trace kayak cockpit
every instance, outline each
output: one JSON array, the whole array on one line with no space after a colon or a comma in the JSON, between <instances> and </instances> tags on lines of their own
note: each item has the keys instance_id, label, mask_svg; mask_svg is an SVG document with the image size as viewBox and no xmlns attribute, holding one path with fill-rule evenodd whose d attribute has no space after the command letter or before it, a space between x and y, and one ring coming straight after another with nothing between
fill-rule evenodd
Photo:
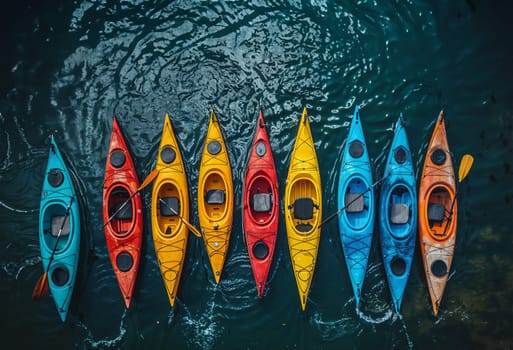
<instances>
[{"instance_id":1,"label":"kayak cockpit","mask_svg":"<svg viewBox=\"0 0 513 350\"><path fill-rule=\"evenodd\" d=\"M182 223L179 216L181 213L181 200L180 191L174 183L166 182L159 188L157 196L157 209L156 214L159 231L167 236L175 235L181 228Z\"/></svg>"},{"instance_id":2,"label":"kayak cockpit","mask_svg":"<svg viewBox=\"0 0 513 350\"><path fill-rule=\"evenodd\" d=\"M269 222L273 218L274 206L275 201L273 197L271 181L261 173L255 177L251 183L247 193L250 208L249 212L253 222L259 225L263 225Z\"/></svg>"},{"instance_id":3,"label":"kayak cockpit","mask_svg":"<svg viewBox=\"0 0 513 350\"><path fill-rule=\"evenodd\" d=\"M108 198L109 217L113 217L109 224L115 234L121 236L128 234L132 229L134 222L133 218L134 216L132 203L133 199L129 200L130 195L127 189L122 186L117 186L112 189Z\"/></svg>"},{"instance_id":4,"label":"kayak cockpit","mask_svg":"<svg viewBox=\"0 0 513 350\"><path fill-rule=\"evenodd\" d=\"M411 193L404 185L398 185L391 190L387 206L387 212L389 216L388 221L390 232L394 237L399 239L406 238L411 232L411 227L414 219L412 215L413 198Z\"/></svg>"},{"instance_id":5,"label":"kayak cockpit","mask_svg":"<svg viewBox=\"0 0 513 350\"><path fill-rule=\"evenodd\" d=\"M447 234L451 232L451 223L450 212L454 195L446 186L437 185L430 193L428 198L426 210L427 219L432 236L437 240L444 239Z\"/></svg>"},{"instance_id":6,"label":"kayak cockpit","mask_svg":"<svg viewBox=\"0 0 513 350\"><path fill-rule=\"evenodd\" d=\"M204 192L204 199L203 201L204 211L206 215L210 221L218 221L225 216L228 208L228 205L226 199L226 189L227 187L225 182L220 174L216 172L211 172L207 177L205 181Z\"/></svg>"},{"instance_id":7,"label":"kayak cockpit","mask_svg":"<svg viewBox=\"0 0 513 350\"><path fill-rule=\"evenodd\" d=\"M56 253L66 248L70 239L70 232L73 227L71 218L71 211L66 216L66 207L59 203L52 203L45 208L44 211L42 225L42 230L44 233L44 241L49 250L53 250L57 241Z\"/></svg>"},{"instance_id":8,"label":"kayak cockpit","mask_svg":"<svg viewBox=\"0 0 513 350\"><path fill-rule=\"evenodd\" d=\"M357 230L361 229L367 225L370 219L370 207L373 205L371 191L368 191L369 187L364 180L359 177L354 177L348 183L344 196L344 201L345 215L348 225L352 228Z\"/></svg>"},{"instance_id":9,"label":"kayak cockpit","mask_svg":"<svg viewBox=\"0 0 513 350\"><path fill-rule=\"evenodd\" d=\"M300 179L292 185L290 193L290 204L288 208L291 212L292 221L295 228L298 233L305 234L312 231L317 225L319 219L319 210L318 195L314 184L309 179Z\"/></svg>"}]
</instances>

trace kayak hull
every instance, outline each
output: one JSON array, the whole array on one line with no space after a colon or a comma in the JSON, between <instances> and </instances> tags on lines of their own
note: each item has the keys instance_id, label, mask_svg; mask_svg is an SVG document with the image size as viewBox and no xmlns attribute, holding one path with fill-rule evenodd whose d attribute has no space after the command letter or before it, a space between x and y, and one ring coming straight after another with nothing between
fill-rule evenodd
<instances>
[{"instance_id":1,"label":"kayak hull","mask_svg":"<svg viewBox=\"0 0 513 350\"><path fill-rule=\"evenodd\" d=\"M152 236L156 255L162 277L171 307L173 307L176 300L185 259L188 239L188 229L179 216L189 221L189 200L187 176L180 148L168 114L166 114L155 167L160 171L153 182L151 204L151 214Z\"/></svg>"},{"instance_id":2,"label":"kayak hull","mask_svg":"<svg viewBox=\"0 0 513 350\"><path fill-rule=\"evenodd\" d=\"M198 184L198 212L201 229L215 282L219 283L228 251L230 237L232 229L234 202L234 192L231 168L227 150L218 119L213 109L210 116L208 129L200 165Z\"/></svg>"},{"instance_id":3,"label":"kayak hull","mask_svg":"<svg viewBox=\"0 0 513 350\"><path fill-rule=\"evenodd\" d=\"M243 229L249 257L256 285L259 298L263 297L267 280L275 249L278 228L279 208L278 185L277 175L271 146L263 114L260 110L255 133L246 168L243 192Z\"/></svg>"},{"instance_id":4,"label":"kayak hull","mask_svg":"<svg viewBox=\"0 0 513 350\"><path fill-rule=\"evenodd\" d=\"M78 200L70 173L64 161L53 136L52 135L48 162L46 168L40 203L39 230L39 238L43 269L48 273L49 290L53 298L62 322L66 320L76 280L80 249L80 216ZM55 252L50 268L48 264L55 248Z\"/></svg>"},{"instance_id":5,"label":"kayak hull","mask_svg":"<svg viewBox=\"0 0 513 350\"><path fill-rule=\"evenodd\" d=\"M138 191L139 181L133 160L116 118L114 117L104 177L103 198L103 212L104 230L108 252L126 308L130 307L139 268L142 242L143 222L142 201Z\"/></svg>"},{"instance_id":6,"label":"kayak hull","mask_svg":"<svg viewBox=\"0 0 513 350\"><path fill-rule=\"evenodd\" d=\"M339 229L342 247L357 306L359 305L372 241L374 227L375 205L374 187L372 181L371 166L359 113L358 107L356 107L354 113L346 143L343 151L337 191L337 204L339 209L344 208L338 216Z\"/></svg>"},{"instance_id":7,"label":"kayak hull","mask_svg":"<svg viewBox=\"0 0 513 350\"><path fill-rule=\"evenodd\" d=\"M427 148L419 184L418 201L419 213L418 220L420 249L429 292L434 314L437 316L446 285L453 258L456 239L458 208L456 197L456 184L453 165L447 139L443 110L437 118L431 138ZM450 213L452 206L452 216Z\"/></svg>"},{"instance_id":8,"label":"kayak hull","mask_svg":"<svg viewBox=\"0 0 513 350\"><path fill-rule=\"evenodd\" d=\"M399 313L410 272L414 256L417 226L417 200L416 181L411 153L405 128L401 116L396 124L393 141L389 152L382 182L379 201L379 231L382 255L389 288L395 311Z\"/></svg>"},{"instance_id":9,"label":"kayak hull","mask_svg":"<svg viewBox=\"0 0 513 350\"><path fill-rule=\"evenodd\" d=\"M302 310L306 309L307 300L316 265L320 238L320 231L319 227L322 217L322 197L320 171L306 108L304 108L300 121L296 138L291 154L285 189L284 201L286 230L290 254Z\"/></svg>"}]
</instances>

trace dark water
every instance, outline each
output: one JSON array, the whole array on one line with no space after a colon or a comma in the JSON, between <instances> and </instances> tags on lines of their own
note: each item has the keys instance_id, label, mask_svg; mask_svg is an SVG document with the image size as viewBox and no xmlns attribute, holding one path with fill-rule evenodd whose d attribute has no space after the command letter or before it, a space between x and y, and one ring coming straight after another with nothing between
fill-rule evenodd
<instances>
[{"instance_id":1,"label":"dark water","mask_svg":"<svg viewBox=\"0 0 513 350\"><path fill-rule=\"evenodd\" d=\"M0 58L0 296L1 304L0 335L7 348L137 348L253 349L476 348L509 349L513 347L513 239L513 90L511 6L476 0L395 2L349 1L249 1L231 2L189 1L75 1L39 2L18 0L2 10L0 25L2 52ZM461 196L458 238L454 263L439 317L433 317L418 251L402 306L402 316L394 315L376 238L372 249L360 309L356 311L335 220L323 228L315 274L306 311L301 312L289 256L284 224L281 220L276 253L265 298L258 300L241 231L241 177L260 100L263 104L278 167L281 194L302 106L308 107L321 166L325 217L335 211L340 150L345 140L355 104L359 105L370 154L374 161L375 179L383 172L394 121L402 111L419 172L436 116L444 108L447 121L448 135L456 166L464 153L475 155L474 167L459 188ZM144 190L145 216L144 254L132 309L125 311L108 256L101 224L101 186L113 114L118 116L142 179L153 169L165 113L170 112L187 164L193 213L197 213L196 196L199 161L211 106L216 108L228 143L236 190L235 226L221 284L215 286L202 242L191 235L176 308L170 309L156 261L150 232L150 190ZM52 131L70 165L83 198L83 257L69 320L61 324L51 297L35 303L30 295L41 272L37 226L40 191Z\"/></svg>"}]
</instances>

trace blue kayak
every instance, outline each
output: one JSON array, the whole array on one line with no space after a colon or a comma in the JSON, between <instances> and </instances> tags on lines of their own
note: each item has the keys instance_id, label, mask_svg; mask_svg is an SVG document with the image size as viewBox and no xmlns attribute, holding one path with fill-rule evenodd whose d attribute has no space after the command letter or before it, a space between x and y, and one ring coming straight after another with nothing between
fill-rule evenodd
<instances>
[{"instance_id":1,"label":"blue kayak","mask_svg":"<svg viewBox=\"0 0 513 350\"><path fill-rule=\"evenodd\" d=\"M414 254L417 225L417 204L416 181L414 173L414 168L406 132L401 115L396 124L394 136L387 160L379 200L379 229L382 255L389 287L395 311L399 312L410 271Z\"/></svg>"},{"instance_id":2,"label":"blue kayak","mask_svg":"<svg viewBox=\"0 0 513 350\"><path fill-rule=\"evenodd\" d=\"M39 238L43 269L48 273L49 290L53 298L62 321L66 320L76 278L79 257L80 235L80 218L78 201L69 172L64 162L53 136L52 138L42 191L40 205L39 228Z\"/></svg>"},{"instance_id":3,"label":"blue kayak","mask_svg":"<svg viewBox=\"0 0 513 350\"><path fill-rule=\"evenodd\" d=\"M357 308L359 304L371 246L374 226L375 204L374 190L372 179L371 167L360 118L358 107L356 106L343 153L339 178L337 202L339 210L343 208L338 217L342 246L355 297Z\"/></svg>"}]
</instances>

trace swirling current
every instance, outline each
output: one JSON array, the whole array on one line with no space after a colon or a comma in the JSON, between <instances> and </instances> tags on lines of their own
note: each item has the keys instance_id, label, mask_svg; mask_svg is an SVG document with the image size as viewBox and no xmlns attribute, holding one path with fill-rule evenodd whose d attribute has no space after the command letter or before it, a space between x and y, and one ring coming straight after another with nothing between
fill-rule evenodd
<instances>
[{"instance_id":1,"label":"swirling current","mask_svg":"<svg viewBox=\"0 0 513 350\"><path fill-rule=\"evenodd\" d=\"M433 1L332 1L328 0L250 1L40 1L20 0L3 8L0 23L3 53L0 61L0 287L2 348L125 349L284 349L351 349L513 348L513 300L512 216L513 208L513 111L511 23L512 5L477 0ZM301 310L291 266L282 208L277 245L263 300L258 299L242 231L241 196L244 169L260 106L265 114L277 168L281 196L302 109L307 108L321 168L324 216L334 213L341 154L355 105L359 107L376 180L382 175L397 116L403 114L418 175L436 116L444 109L450 146L455 167L467 152L476 158L468 178L459 184L460 210L456 254L439 316L433 316L419 251L416 255L399 316L393 311L379 247L376 228L360 306L356 309L335 219L323 227L316 268L305 313ZM143 190L144 222L143 254L132 307L126 310L109 260L102 225L102 186L113 115L117 116L142 180L155 166L165 113L169 113L186 162L193 224L198 225L196 196L200 160L211 108L218 113L231 160L235 190L234 227L221 282L215 285L202 241L191 235L175 308L169 306L153 246L150 221L150 191ZM34 302L30 295L42 271L37 230L41 189L52 133L70 167L81 199L82 239L79 274L68 321L61 323L51 297Z\"/></svg>"}]
</instances>

